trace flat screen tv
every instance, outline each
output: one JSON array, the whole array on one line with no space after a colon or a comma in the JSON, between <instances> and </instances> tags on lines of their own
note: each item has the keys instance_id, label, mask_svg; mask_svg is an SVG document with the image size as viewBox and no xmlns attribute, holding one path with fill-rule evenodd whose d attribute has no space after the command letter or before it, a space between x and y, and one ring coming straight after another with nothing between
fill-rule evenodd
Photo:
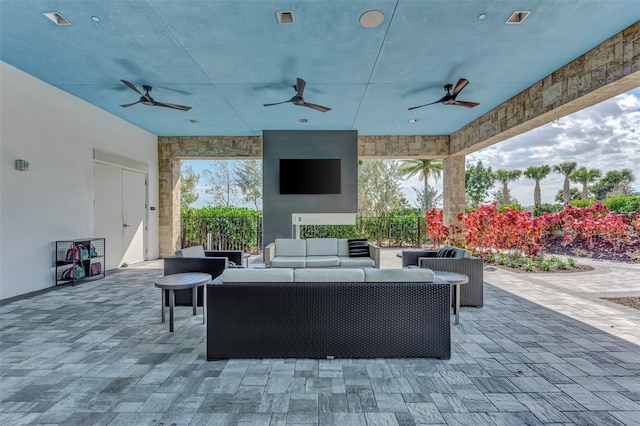
<instances>
[{"instance_id":1,"label":"flat screen tv","mask_svg":"<svg viewBox=\"0 0 640 426\"><path fill-rule=\"evenodd\" d=\"M280 159L280 194L341 194L341 159Z\"/></svg>"}]
</instances>

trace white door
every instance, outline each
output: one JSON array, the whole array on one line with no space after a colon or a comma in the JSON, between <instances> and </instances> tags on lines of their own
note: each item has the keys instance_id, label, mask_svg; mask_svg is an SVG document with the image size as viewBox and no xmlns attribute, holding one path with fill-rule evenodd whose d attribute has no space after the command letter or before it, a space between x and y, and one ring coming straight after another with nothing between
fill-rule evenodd
<instances>
[{"instance_id":1,"label":"white door","mask_svg":"<svg viewBox=\"0 0 640 426\"><path fill-rule=\"evenodd\" d=\"M145 257L146 211L146 193L145 174L95 162L95 178L94 182L95 204L95 236L105 238L105 269L112 269L125 265L143 261Z\"/></svg>"},{"instance_id":2,"label":"white door","mask_svg":"<svg viewBox=\"0 0 640 426\"><path fill-rule=\"evenodd\" d=\"M105 269L107 270L116 268L120 266L123 252L122 249L123 245L122 212L123 208L122 187L122 169L117 167L110 166L99 163L95 163L94 185L95 203L95 237L105 237Z\"/></svg>"},{"instance_id":3,"label":"white door","mask_svg":"<svg viewBox=\"0 0 640 426\"><path fill-rule=\"evenodd\" d=\"M122 170L122 193L123 207L122 211L123 243L123 251L122 264L130 264L144 261L145 257L145 236L146 192L145 175L141 173L126 170Z\"/></svg>"}]
</instances>

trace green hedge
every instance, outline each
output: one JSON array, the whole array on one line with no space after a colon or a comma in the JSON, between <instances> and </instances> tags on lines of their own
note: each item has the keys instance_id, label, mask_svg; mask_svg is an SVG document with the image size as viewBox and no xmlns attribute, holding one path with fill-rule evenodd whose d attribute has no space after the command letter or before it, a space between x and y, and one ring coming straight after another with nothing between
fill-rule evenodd
<instances>
[{"instance_id":1,"label":"green hedge","mask_svg":"<svg viewBox=\"0 0 640 426\"><path fill-rule=\"evenodd\" d=\"M614 196L604 200L603 203L609 210L614 211L618 213L627 215L632 212L640 212L640 196L620 195L618 196Z\"/></svg>"},{"instance_id":2,"label":"green hedge","mask_svg":"<svg viewBox=\"0 0 640 426\"><path fill-rule=\"evenodd\" d=\"M261 223L261 211L244 208L207 207L198 209L188 208L181 208L182 220L182 247L197 245L202 245L206 248L226 250L241 250L249 252L256 252L260 251ZM208 245L208 235L211 235L211 246Z\"/></svg>"}]
</instances>

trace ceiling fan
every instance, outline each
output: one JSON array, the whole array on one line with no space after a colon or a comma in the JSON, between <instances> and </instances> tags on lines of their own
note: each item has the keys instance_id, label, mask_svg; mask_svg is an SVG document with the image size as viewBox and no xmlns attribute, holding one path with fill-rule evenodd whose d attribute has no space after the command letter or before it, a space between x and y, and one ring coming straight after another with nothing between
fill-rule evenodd
<instances>
[{"instance_id":1,"label":"ceiling fan","mask_svg":"<svg viewBox=\"0 0 640 426\"><path fill-rule=\"evenodd\" d=\"M128 81L121 79L122 84L123 83L131 89L141 95L140 99L137 101L132 103L120 105L122 107L129 107L136 104L141 103L148 106L159 106L176 109L184 111L188 111L192 108L190 106L186 106L155 101L149 94L153 87L146 85L142 85L144 91L145 89L145 94L139 91L133 84Z\"/></svg>"},{"instance_id":2,"label":"ceiling fan","mask_svg":"<svg viewBox=\"0 0 640 426\"><path fill-rule=\"evenodd\" d=\"M446 95L437 101L430 103L418 106L408 108L408 110L411 110L438 103L442 103L445 105L454 105L463 106L468 108L472 108L480 104L475 102L461 101L456 100L457 96L466 86L469 82L466 78L460 78L454 88L452 84L448 84L444 85L444 90L447 92ZM453 87L453 93L450 92Z\"/></svg>"},{"instance_id":3,"label":"ceiling fan","mask_svg":"<svg viewBox=\"0 0 640 426\"><path fill-rule=\"evenodd\" d=\"M266 107L290 102L298 106L303 106L307 107L323 112L323 113L332 110L330 108L315 104L304 101L303 93L305 88L306 84L305 80L298 78L296 80L296 84L294 87L297 93L290 99L286 101L274 103L266 104L262 104Z\"/></svg>"}]
</instances>

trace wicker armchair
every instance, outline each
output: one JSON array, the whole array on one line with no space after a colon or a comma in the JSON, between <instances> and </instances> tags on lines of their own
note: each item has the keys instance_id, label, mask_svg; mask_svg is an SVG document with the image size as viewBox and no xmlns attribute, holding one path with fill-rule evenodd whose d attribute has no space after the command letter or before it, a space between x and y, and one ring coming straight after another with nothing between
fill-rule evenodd
<instances>
[{"instance_id":1,"label":"wicker armchair","mask_svg":"<svg viewBox=\"0 0 640 426\"><path fill-rule=\"evenodd\" d=\"M461 286L460 301L461 306L483 307L483 259L473 256L465 258L448 258L436 257L437 251L406 250L402 252L402 267L420 267L435 270L440 270L460 273L469 276L469 283Z\"/></svg>"}]
</instances>

